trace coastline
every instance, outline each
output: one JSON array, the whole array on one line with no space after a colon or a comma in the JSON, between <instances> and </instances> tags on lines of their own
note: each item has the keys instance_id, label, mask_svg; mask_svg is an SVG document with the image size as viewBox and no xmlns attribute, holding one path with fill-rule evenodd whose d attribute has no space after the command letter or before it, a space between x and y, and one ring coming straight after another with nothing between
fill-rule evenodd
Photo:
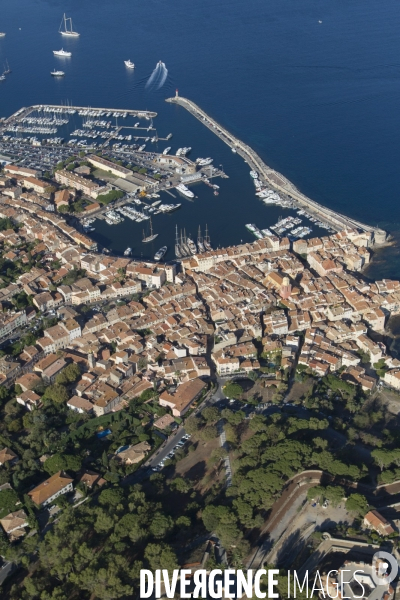
<instances>
[{"instance_id":1,"label":"coastline","mask_svg":"<svg viewBox=\"0 0 400 600\"><path fill-rule=\"evenodd\" d=\"M305 209L337 231L342 230L349 227L372 233L374 245L381 248L387 239L387 233L380 228L367 225L321 205L303 194L285 176L266 165L259 155L250 147L237 138L201 109L197 104L186 98L179 96L177 91L175 97L165 99L169 103L175 103L183 107L207 127L246 161L252 169L257 171L262 182L274 189L287 195L298 204L299 208Z\"/></svg>"}]
</instances>

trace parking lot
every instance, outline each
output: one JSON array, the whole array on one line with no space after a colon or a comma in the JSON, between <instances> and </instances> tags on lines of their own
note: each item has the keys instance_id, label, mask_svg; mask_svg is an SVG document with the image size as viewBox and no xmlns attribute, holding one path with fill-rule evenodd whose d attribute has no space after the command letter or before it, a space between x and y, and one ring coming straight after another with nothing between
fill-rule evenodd
<instances>
[{"instance_id":1,"label":"parking lot","mask_svg":"<svg viewBox=\"0 0 400 600\"><path fill-rule=\"evenodd\" d=\"M0 155L9 157L11 161L16 163L20 166L24 166L28 168L39 170L43 172L50 171L56 166L58 162L63 161L72 156L77 155L78 149L73 147L55 146L34 146L22 138L11 138L9 141L0 141Z\"/></svg>"},{"instance_id":2,"label":"parking lot","mask_svg":"<svg viewBox=\"0 0 400 600\"><path fill-rule=\"evenodd\" d=\"M164 448L156 454L151 462L152 470L157 472L163 469L167 460L173 458L177 450L184 447L184 446L190 438L191 436L183 430L177 432L177 434L172 438L170 438Z\"/></svg>"}]
</instances>

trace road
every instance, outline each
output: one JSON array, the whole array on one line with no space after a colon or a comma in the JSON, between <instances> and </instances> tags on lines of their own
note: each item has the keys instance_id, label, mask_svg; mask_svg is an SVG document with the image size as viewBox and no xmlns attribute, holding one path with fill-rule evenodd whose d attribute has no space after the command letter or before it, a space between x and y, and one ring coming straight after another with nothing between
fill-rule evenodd
<instances>
[{"instance_id":1,"label":"road","mask_svg":"<svg viewBox=\"0 0 400 600\"><path fill-rule=\"evenodd\" d=\"M14 568L14 564L10 562L6 561L5 560L0 569L0 586L1 586L9 575L10 575Z\"/></svg>"},{"instance_id":2,"label":"road","mask_svg":"<svg viewBox=\"0 0 400 600\"><path fill-rule=\"evenodd\" d=\"M152 474L152 468L159 464L173 449L182 439L186 432L183 426L180 426L159 448L155 453L151 455L147 461L139 468L139 470L124 478L121 482L122 487L129 486L140 482ZM218 379L217 384L218 384L217 388L203 403L193 412L193 416L195 416L205 408L213 405L225 399L222 389L222 381Z\"/></svg>"}]
</instances>

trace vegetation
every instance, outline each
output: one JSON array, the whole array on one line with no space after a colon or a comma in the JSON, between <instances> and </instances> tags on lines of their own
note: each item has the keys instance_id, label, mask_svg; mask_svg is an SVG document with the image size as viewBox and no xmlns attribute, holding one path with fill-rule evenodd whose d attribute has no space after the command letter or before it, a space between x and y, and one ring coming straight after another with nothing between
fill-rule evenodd
<instances>
[{"instance_id":1,"label":"vegetation","mask_svg":"<svg viewBox=\"0 0 400 600\"><path fill-rule=\"evenodd\" d=\"M233 382L231 382L224 386L223 390L226 397L235 399L240 397L243 392L243 388L237 383Z\"/></svg>"},{"instance_id":2,"label":"vegetation","mask_svg":"<svg viewBox=\"0 0 400 600\"><path fill-rule=\"evenodd\" d=\"M110 190L108 193L99 195L97 199L97 201L101 204L108 204L123 197L124 195L123 191L117 190Z\"/></svg>"}]
</instances>

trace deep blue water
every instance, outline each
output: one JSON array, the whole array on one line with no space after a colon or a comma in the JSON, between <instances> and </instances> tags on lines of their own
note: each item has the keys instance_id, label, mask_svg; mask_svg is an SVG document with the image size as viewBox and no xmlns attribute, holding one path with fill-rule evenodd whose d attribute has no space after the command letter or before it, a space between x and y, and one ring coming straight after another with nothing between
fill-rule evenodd
<instances>
[{"instance_id":1,"label":"deep blue water","mask_svg":"<svg viewBox=\"0 0 400 600\"><path fill-rule=\"evenodd\" d=\"M198 224L208 223L214 244L232 244L250 238L243 225L251 220L264 227L276 221L282 209L264 207L255 197L245 164L181 108L164 104L164 97L172 95L177 87L239 137L254 147L266 162L292 179L303 192L320 202L366 222L387 228L397 236L400 229L399 174L400 110L400 6L398 1L344 0L329 3L318 0L260 0L189 3L183 0L168 2L158 0L99 2L92 0L43 1L23 0L2 0L0 28L8 34L0 42L0 64L7 58L14 73L0 86L0 116L6 116L25 104L69 101L82 105L153 109L159 113L156 123L159 130L174 132L173 146L192 145L194 156L214 156L216 165L222 163L230 179L221 182L221 195L216 199L206 187L199 187L199 200L171 216L154 222L161 232L156 247L170 241L176 222L194 234ZM120 227L98 227L95 234L102 235L114 249L121 250L129 242L140 253L139 227L126 222ZM145 82L159 59L165 61L170 75L160 91L145 89ZM51 52L63 46L74 54L65 66L66 76L61 82L51 78L48 72L58 64ZM57 30L64 10L82 35L77 40L63 40ZM379 262L386 275L400 276L400 259L395 251ZM134 73L126 71L122 61L129 58L138 66Z\"/></svg>"}]
</instances>

